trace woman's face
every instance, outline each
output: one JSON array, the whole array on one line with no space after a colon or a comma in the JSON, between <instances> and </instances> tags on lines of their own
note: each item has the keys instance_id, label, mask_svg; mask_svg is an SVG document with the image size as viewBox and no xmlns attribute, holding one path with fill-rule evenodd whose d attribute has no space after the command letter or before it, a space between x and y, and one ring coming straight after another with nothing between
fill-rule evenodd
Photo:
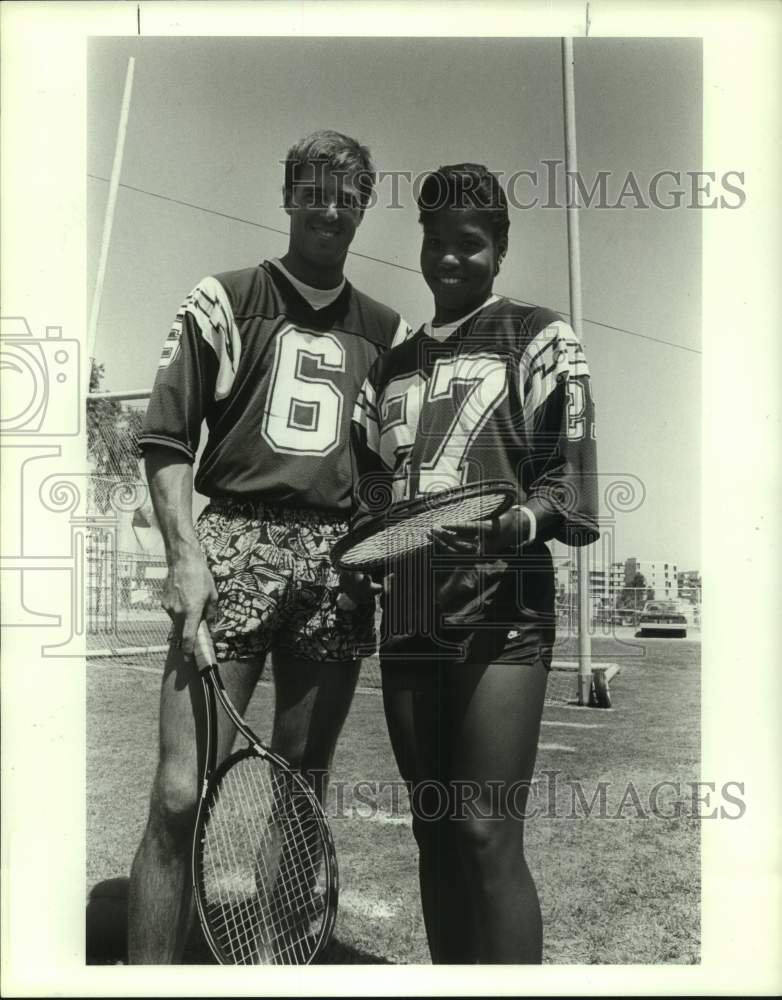
<instances>
[{"instance_id":1,"label":"woman's face","mask_svg":"<svg viewBox=\"0 0 782 1000\"><path fill-rule=\"evenodd\" d=\"M426 217L421 254L421 266L424 277L434 296L436 321L445 322L456 320L481 305L491 293L499 256L499 251L489 224L489 213L475 208L443 208Z\"/></svg>"}]
</instances>

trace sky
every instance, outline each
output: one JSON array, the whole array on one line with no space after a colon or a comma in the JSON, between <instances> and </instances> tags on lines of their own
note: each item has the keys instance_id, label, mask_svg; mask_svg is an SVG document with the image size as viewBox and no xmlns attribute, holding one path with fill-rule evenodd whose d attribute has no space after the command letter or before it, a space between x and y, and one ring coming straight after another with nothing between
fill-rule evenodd
<instances>
[{"instance_id":1,"label":"sky","mask_svg":"<svg viewBox=\"0 0 782 1000\"><path fill-rule=\"evenodd\" d=\"M160 350L181 299L202 276L256 264L287 249L287 219L281 207L282 160L291 142L317 127L336 127L370 146L377 169L412 177L445 162L480 161L506 178L521 170L538 171L540 184L523 177L514 190L525 204L539 195L538 207L511 209L510 248L494 291L569 314L566 216L563 207L547 208L546 161L564 159L561 53L558 38L133 38L89 39L87 143L88 302L92 296L128 56L137 57L123 168L96 341L95 356L106 367L105 390L150 388ZM660 559L687 569L700 568L701 268L702 208L638 208L630 196L621 208L583 208L580 213L584 340L596 398L601 492L625 507L612 515L604 503L604 541L596 545L595 559ZM590 187L599 171L609 171L608 202L614 204L630 171L645 192L656 172L701 170L702 66L700 39L615 39L575 41L576 121L580 172ZM412 184L400 179L396 199L386 178L353 243L345 271L356 286L397 309L415 326L432 316L431 296L418 271L419 235Z\"/></svg>"},{"instance_id":2,"label":"sky","mask_svg":"<svg viewBox=\"0 0 782 1000\"><path fill-rule=\"evenodd\" d=\"M698 167L703 124L706 168L746 170L747 201L741 212L582 211L585 316L693 348L685 351L587 324L584 331L599 405L601 465L612 473L642 476L648 490L642 508L616 521L617 548L644 557L662 550L685 567L697 558L699 447L703 457L704 679L701 692L702 777L719 784L737 778L746 788L749 807L741 822L703 823L703 962L686 972L687 990L755 995L779 992L779 919L781 734L774 712L782 697L775 628L737 628L737 594L760 624L777 619L775 575L779 563L780 407L782 228L778 225L782 138L779 4L590 0L591 34L619 36L575 43L581 168ZM241 40L249 56L218 35L351 31L474 31L558 35L584 32L583 4L538 1L476 4L447 0L448 19L432 3L394 3L400 21L379 4L189 3L22 3L2 5L2 213L0 220L3 316L25 316L39 340L48 324L61 325L64 338L84 337L107 184L85 178L87 172L108 178L128 53L138 55L124 176L127 182L284 230L278 161L293 138L324 123L355 131L385 168L470 156L531 167L562 150L558 41L481 42L363 41L348 55L342 42ZM226 991L227 970L131 969L84 969L81 915L84 911L84 744L87 671L71 646L53 648L72 626L77 516L69 506L84 473L84 438L57 428L51 434L3 439L2 752L14 765L3 770L3 983L20 995L139 993ZM97 347L114 388L150 383L162 341L185 291L205 272L246 265L285 248L285 237L122 189ZM567 309L565 226L559 210L514 211L511 252L498 287L543 305ZM416 216L408 201L400 211L373 211L358 234L356 250L415 268L419 249ZM429 310L421 277L350 257L351 278L419 321ZM465 987L485 991L487 971L446 981L437 969L390 969L383 981L425 993ZM525 972L528 991L584 991L583 970L566 967ZM638 989L668 991L684 975L669 967L644 967L636 976ZM53 475L74 486L56 512L42 509L39 486ZM148 35L202 34L212 41L96 39L135 33L137 9ZM594 968L590 991L635 979L635 971ZM328 992L344 992L346 967L317 971ZM737 677L752 677L751 711L737 711ZM84 282L84 200L88 195L90 251ZM90 56L91 101L84 113L85 44ZM283 970L268 970L276 989L292 990ZM622 36L667 34L682 40L642 41ZM30 472L30 489L16 491L15 473ZM43 615L62 615L57 628L38 627ZM704 331L705 378L700 379L700 326ZM701 226L705 293L700 300ZM47 898L47 921L39 921L39 899ZM519 972L500 989L517 990ZM58 815L58 837L45 820Z\"/></svg>"}]
</instances>

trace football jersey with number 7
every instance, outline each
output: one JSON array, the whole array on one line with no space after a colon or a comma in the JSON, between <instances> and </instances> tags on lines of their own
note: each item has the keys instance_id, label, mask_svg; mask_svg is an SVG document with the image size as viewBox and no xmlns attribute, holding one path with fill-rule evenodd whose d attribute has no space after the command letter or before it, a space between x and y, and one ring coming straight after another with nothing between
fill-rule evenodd
<instances>
[{"instance_id":1,"label":"football jersey with number 7","mask_svg":"<svg viewBox=\"0 0 782 1000\"><path fill-rule=\"evenodd\" d=\"M594 408L588 368L583 349L570 326L550 310L523 306L501 297L472 315L442 342L428 335L425 326L400 346L375 360L355 407L352 437L358 510L371 506L362 495L386 476L394 501L486 480L502 479L517 484L521 502L535 497L563 514L558 538L567 544L575 527L583 543L598 537Z\"/></svg>"}]
</instances>

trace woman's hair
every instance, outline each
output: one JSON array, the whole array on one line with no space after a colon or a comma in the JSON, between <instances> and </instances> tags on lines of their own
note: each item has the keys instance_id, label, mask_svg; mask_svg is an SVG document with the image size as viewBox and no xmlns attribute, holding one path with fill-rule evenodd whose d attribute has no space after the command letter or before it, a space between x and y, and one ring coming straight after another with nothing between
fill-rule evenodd
<instances>
[{"instance_id":1,"label":"woman's hair","mask_svg":"<svg viewBox=\"0 0 782 1000\"><path fill-rule=\"evenodd\" d=\"M336 173L355 174L355 184L361 198L362 208L366 207L371 195L375 181L374 167L369 149L353 138L333 130L318 130L302 138L289 149L285 162L284 183L284 192L286 203L290 201L300 168L305 165L322 165Z\"/></svg>"},{"instance_id":2,"label":"woman's hair","mask_svg":"<svg viewBox=\"0 0 782 1000\"><path fill-rule=\"evenodd\" d=\"M443 209L475 209L485 212L495 242L499 249L499 260L507 253L510 221L505 193L497 177L483 165L471 162L441 166L426 177L421 187L417 202L419 210L419 222L424 226L428 218Z\"/></svg>"}]
</instances>

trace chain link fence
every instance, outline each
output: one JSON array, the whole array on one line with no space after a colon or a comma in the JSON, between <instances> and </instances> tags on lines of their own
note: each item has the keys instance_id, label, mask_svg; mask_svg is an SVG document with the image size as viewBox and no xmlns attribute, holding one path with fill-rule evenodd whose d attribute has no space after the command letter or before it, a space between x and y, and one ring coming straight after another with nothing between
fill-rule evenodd
<instances>
[{"instance_id":1,"label":"chain link fence","mask_svg":"<svg viewBox=\"0 0 782 1000\"><path fill-rule=\"evenodd\" d=\"M647 587L631 588L622 589L622 597L609 600L590 595L590 621L593 634L609 634L612 628L638 626L645 607L650 603L667 605L684 615L689 626L700 629L702 621L702 587L678 587L675 597L657 597L653 589ZM559 592L556 605L558 631L563 634L575 634L578 624L577 592L573 590Z\"/></svg>"},{"instance_id":2,"label":"chain link fence","mask_svg":"<svg viewBox=\"0 0 782 1000\"><path fill-rule=\"evenodd\" d=\"M165 647L170 621L160 605L166 569L163 541L159 531L141 466L138 441L149 392L91 393L87 402L89 479L88 510L95 520L87 533L86 573L87 655L103 655L136 650L162 651Z\"/></svg>"}]
</instances>

